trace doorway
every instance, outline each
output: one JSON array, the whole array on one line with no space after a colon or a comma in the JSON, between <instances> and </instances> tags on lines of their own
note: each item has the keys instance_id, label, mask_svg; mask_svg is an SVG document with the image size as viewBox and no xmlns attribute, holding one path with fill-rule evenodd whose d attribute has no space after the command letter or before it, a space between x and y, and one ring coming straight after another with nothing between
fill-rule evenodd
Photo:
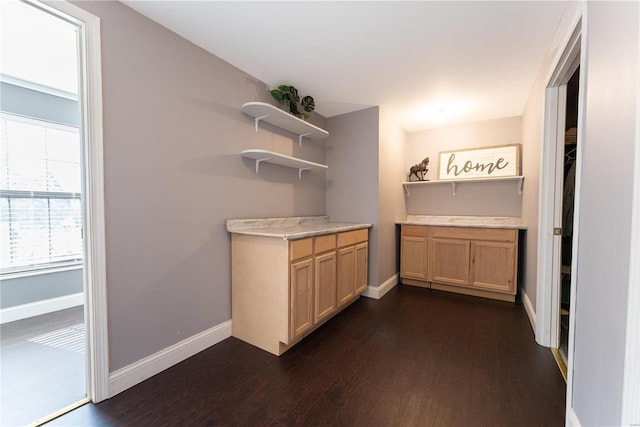
<instances>
[{"instance_id":1,"label":"doorway","mask_svg":"<svg viewBox=\"0 0 640 427\"><path fill-rule=\"evenodd\" d=\"M6 0L2 6L2 61L0 65L0 82L3 94L0 106L0 148L2 155L0 179L0 239L3 249L0 258L0 289L2 298L1 355L2 407L0 423L4 425L22 425L36 423L61 409L86 399L86 346L83 267L84 256L82 199L85 193L82 180L83 165L79 95L78 27L29 4L13 0Z\"/></svg>"},{"instance_id":2,"label":"doorway","mask_svg":"<svg viewBox=\"0 0 640 427\"><path fill-rule=\"evenodd\" d=\"M97 402L108 397L108 382L104 240L104 222L99 19L76 6L63 2L56 3L55 7L32 0L18 1L2 1L2 66L0 70L2 143L1 181L2 203L0 294L2 333L2 377L1 424L39 424L90 399ZM49 392L42 378L47 377L55 383ZM37 400L38 395L49 397L46 402ZM41 368L43 375L31 375Z\"/></svg>"},{"instance_id":3,"label":"doorway","mask_svg":"<svg viewBox=\"0 0 640 427\"><path fill-rule=\"evenodd\" d=\"M560 257L561 268L560 273L560 312L558 337L559 335L559 343L557 349L559 359L559 366L566 381L569 349L568 349L570 326L569 320L571 308L572 247L573 243L573 226L575 195L575 181L577 165L577 141L580 67L578 66L566 85L566 94L563 150L562 196L562 211Z\"/></svg>"},{"instance_id":4,"label":"doorway","mask_svg":"<svg viewBox=\"0 0 640 427\"><path fill-rule=\"evenodd\" d=\"M581 10L577 9L569 27L571 32L557 58L553 71L549 77L545 94L544 138L539 198L539 213L536 312L536 340L539 344L551 348L567 384L566 408L568 416L572 413L573 389L573 378L572 369L574 361L573 345L575 333L576 290L578 283L577 267L579 256L577 252L579 235L581 172L583 146L582 133L584 126L583 112L585 107L584 82L581 78L586 73L582 29L583 19ZM570 171L576 174L572 184L566 182ZM572 190L570 195L565 195L565 189ZM564 356L559 352L562 341Z\"/></svg>"}]
</instances>

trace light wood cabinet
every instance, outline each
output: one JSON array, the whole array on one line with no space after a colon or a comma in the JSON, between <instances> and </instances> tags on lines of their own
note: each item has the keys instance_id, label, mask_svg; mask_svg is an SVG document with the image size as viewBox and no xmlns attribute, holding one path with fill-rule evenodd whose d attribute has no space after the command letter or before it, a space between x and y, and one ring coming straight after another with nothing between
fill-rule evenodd
<instances>
[{"instance_id":1,"label":"light wood cabinet","mask_svg":"<svg viewBox=\"0 0 640 427\"><path fill-rule=\"evenodd\" d=\"M516 253L517 249L515 243L487 242L471 242L472 263L471 272L472 279L470 284L474 287L484 289L511 293L515 294Z\"/></svg>"},{"instance_id":2,"label":"light wood cabinet","mask_svg":"<svg viewBox=\"0 0 640 427\"><path fill-rule=\"evenodd\" d=\"M345 305L349 300L353 298L355 291L355 246L344 248L338 250L338 276L337 285L338 307Z\"/></svg>"},{"instance_id":3,"label":"light wood cabinet","mask_svg":"<svg viewBox=\"0 0 640 427\"><path fill-rule=\"evenodd\" d=\"M338 260L337 295L339 308L348 304L363 291L367 287L368 258L366 254L368 247L367 243L368 235L367 229L340 233L338 236L338 251L337 256Z\"/></svg>"},{"instance_id":4,"label":"light wood cabinet","mask_svg":"<svg viewBox=\"0 0 640 427\"><path fill-rule=\"evenodd\" d=\"M469 240L460 240L448 239L433 237L431 241L430 249L431 255L430 259L431 263L431 281L465 286L469 284L469 266L470 244Z\"/></svg>"},{"instance_id":5,"label":"light wood cabinet","mask_svg":"<svg viewBox=\"0 0 640 427\"><path fill-rule=\"evenodd\" d=\"M402 282L406 284L510 301L515 301L517 274L518 231L514 229L496 229L473 227L412 226L403 225L401 239L401 272Z\"/></svg>"},{"instance_id":6,"label":"light wood cabinet","mask_svg":"<svg viewBox=\"0 0 640 427\"><path fill-rule=\"evenodd\" d=\"M352 231L289 241L279 238L232 233L232 332L233 336L279 356L313 330L354 301L367 286L368 238L368 228Z\"/></svg>"},{"instance_id":7,"label":"light wood cabinet","mask_svg":"<svg viewBox=\"0 0 640 427\"><path fill-rule=\"evenodd\" d=\"M368 284L368 242L364 242L356 245L355 250L355 287L356 285L355 293L359 295L367 288Z\"/></svg>"},{"instance_id":8,"label":"light wood cabinet","mask_svg":"<svg viewBox=\"0 0 640 427\"><path fill-rule=\"evenodd\" d=\"M428 241L429 227L425 226L414 226L407 225L402 226L401 241L401 269L400 274L403 279L414 279L420 281L425 281L429 280L428 261L428 255L429 245Z\"/></svg>"},{"instance_id":9,"label":"light wood cabinet","mask_svg":"<svg viewBox=\"0 0 640 427\"><path fill-rule=\"evenodd\" d=\"M337 257L334 243L334 250L315 257L315 304L314 319L316 323L320 322L329 317L336 311L337 307L336 293Z\"/></svg>"},{"instance_id":10,"label":"light wood cabinet","mask_svg":"<svg viewBox=\"0 0 640 427\"><path fill-rule=\"evenodd\" d=\"M300 337L311 328L314 322L313 311L313 289L312 260L310 257L299 261L291 263L290 274L290 293L291 291L290 324L291 329L290 335L294 340Z\"/></svg>"}]
</instances>

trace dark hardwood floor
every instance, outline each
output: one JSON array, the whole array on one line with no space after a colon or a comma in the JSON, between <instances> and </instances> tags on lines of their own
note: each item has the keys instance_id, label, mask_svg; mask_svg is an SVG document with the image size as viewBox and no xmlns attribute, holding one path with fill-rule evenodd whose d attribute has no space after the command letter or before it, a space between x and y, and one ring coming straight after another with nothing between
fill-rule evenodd
<instances>
[{"instance_id":1,"label":"dark hardwood floor","mask_svg":"<svg viewBox=\"0 0 640 427\"><path fill-rule=\"evenodd\" d=\"M0 325L0 426L23 426L32 423L76 402L86 398L86 383L85 379L86 361L84 343L85 339L83 306L80 306Z\"/></svg>"},{"instance_id":2,"label":"dark hardwood floor","mask_svg":"<svg viewBox=\"0 0 640 427\"><path fill-rule=\"evenodd\" d=\"M396 425L421 426L564 426L565 384L550 351L537 345L522 305L495 301L400 285L380 300L362 298L279 358L231 337L99 405L88 404L54 421L49 425L150 426L269 425L338 426L342 425L383 426Z\"/></svg>"}]
</instances>

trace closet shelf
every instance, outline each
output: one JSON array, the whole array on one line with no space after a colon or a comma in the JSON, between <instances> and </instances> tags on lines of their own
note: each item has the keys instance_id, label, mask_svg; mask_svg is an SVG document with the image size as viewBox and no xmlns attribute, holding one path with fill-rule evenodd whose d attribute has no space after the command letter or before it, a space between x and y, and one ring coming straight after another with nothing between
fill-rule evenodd
<instances>
[{"instance_id":1,"label":"closet shelf","mask_svg":"<svg viewBox=\"0 0 640 427\"><path fill-rule=\"evenodd\" d=\"M479 178L455 180L446 180L424 181L404 182L402 183L407 197L410 197L410 187L413 186L432 185L445 184L450 184L452 188L452 195L456 196L457 184L475 183L498 182L512 181L518 183L517 191L521 196L523 189L524 176L516 176L514 177Z\"/></svg>"},{"instance_id":2,"label":"closet shelf","mask_svg":"<svg viewBox=\"0 0 640 427\"><path fill-rule=\"evenodd\" d=\"M256 169L256 173L259 173L259 167L262 162L270 163L291 168L298 169L299 179L301 179L302 171L308 170L319 169L319 170L328 169L328 166L289 156L266 150L258 149L248 149L241 152L242 157L243 157L255 160Z\"/></svg>"},{"instance_id":3,"label":"closet shelf","mask_svg":"<svg viewBox=\"0 0 640 427\"><path fill-rule=\"evenodd\" d=\"M330 135L327 131L294 116L270 104L262 102L249 102L242 105L241 110L246 114L254 118L256 131L258 131L260 120L264 121L285 130L289 131L298 135L299 144L302 145L302 138L307 137L313 139L324 139Z\"/></svg>"}]
</instances>

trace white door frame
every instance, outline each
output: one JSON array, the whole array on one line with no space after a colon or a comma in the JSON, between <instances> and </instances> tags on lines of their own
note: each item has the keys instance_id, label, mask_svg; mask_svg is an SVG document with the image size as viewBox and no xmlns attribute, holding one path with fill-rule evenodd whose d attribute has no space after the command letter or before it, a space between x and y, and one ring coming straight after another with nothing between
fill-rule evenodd
<instances>
[{"instance_id":1,"label":"white door frame","mask_svg":"<svg viewBox=\"0 0 640 427\"><path fill-rule=\"evenodd\" d=\"M582 31L582 17L580 13L575 21L573 28L548 82L545 95L545 114L544 141L542 153L539 202L538 259L537 271L538 283L536 298L536 340L539 344L549 347L558 347L559 337L561 284L560 277L560 256L561 236L554 236L553 229L562 227L562 208L564 129L566 98L566 84L580 63L583 42ZM578 235L579 189L582 139L582 127L579 121L578 130L576 184L574 214L573 265L577 258L576 243ZM583 115L583 87L584 83L581 78L578 111L579 116ZM572 274L572 297L574 293L574 274ZM584 67L580 73L584 76ZM574 264L571 271L576 271Z\"/></svg>"},{"instance_id":2,"label":"white door frame","mask_svg":"<svg viewBox=\"0 0 640 427\"><path fill-rule=\"evenodd\" d=\"M79 98L81 121L81 138L84 161L83 178L84 261L85 307L87 374L87 396L95 403L109 398L109 374L107 321L104 196L103 145L101 58L100 19L80 8L65 1L50 1L26 0L31 4L78 26L79 42L79 71L80 83Z\"/></svg>"},{"instance_id":3,"label":"white door frame","mask_svg":"<svg viewBox=\"0 0 640 427\"><path fill-rule=\"evenodd\" d=\"M566 402L566 425L579 425L573 406L573 380L575 325L577 268L579 258L578 247L583 143L587 81L582 77L587 75L587 58L588 40L582 28L586 28L586 11L583 5L578 9L570 27L570 35L562 46L554 70L548 80L545 101L545 116L541 179L539 199L538 259L537 272L538 281L536 303L536 341L540 344L549 347L558 347L559 341L561 285L560 264L560 254L561 236L554 236L553 228L562 228L562 195L564 132L560 125L564 123L564 110L566 98L566 84L579 64L581 69L578 105L578 124L576 158L576 171L573 228L570 304Z\"/></svg>"},{"instance_id":4,"label":"white door frame","mask_svg":"<svg viewBox=\"0 0 640 427\"><path fill-rule=\"evenodd\" d=\"M627 314L625 360L623 383L622 410L621 423L626 426L640 425L640 103L640 65L639 63L636 91L636 114L634 175L630 256L629 288ZM640 57L640 33L639 35L639 59ZM640 10L638 19L640 23Z\"/></svg>"}]
</instances>

